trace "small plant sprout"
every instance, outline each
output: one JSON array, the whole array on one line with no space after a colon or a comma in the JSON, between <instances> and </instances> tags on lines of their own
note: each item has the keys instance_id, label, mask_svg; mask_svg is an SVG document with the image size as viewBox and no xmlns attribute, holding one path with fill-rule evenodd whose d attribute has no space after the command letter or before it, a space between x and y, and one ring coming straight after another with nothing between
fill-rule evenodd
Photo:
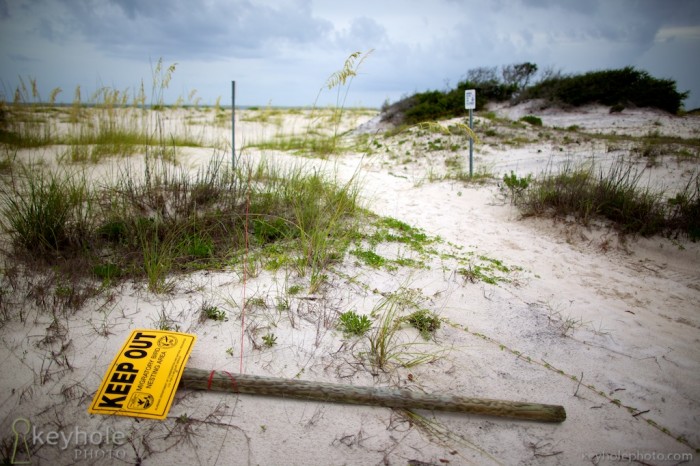
<instances>
[{"instance_id":1,"label":"small plant sprout","mask_svg":"<svg viewBox=\"0 0 700 466\"><path fill-rule=\"evenodd\" d=\"M201 320L206 320L206 319L223 322L227 320L226 312L216 306L203 303L201 310Z\"/></svg>"},{"instance_id":2,"label":"small plant sprout","mask_svg":"<svg viewBox=\"0 0 700 466\"><path fill-rule=\"evenodd\" d=\"M504 175L503 180L505 187L501 186L501 190L505 192L506 187L508 191L506 194L506 198L509 194L511 201L511 205L516 205L522 197L525 190L529 187L532 180L531 174L526 177L518 177L512 170L509 175Z\"/></svg>"},{"instance_id":3,"label":"small plant sprout","mask_svg":"<svg viewBox=\"0 0 700 466\"><path fill-rule=\"evenodd\" d=\"M276 309L281 312L285 311L289 311L291 308L291 304L289 298L285 296L281 296L276 298Z\"/></svg>"},{"instance_id":4,"label":"small plant sprout","mask_svg":"<svg viewBox=\"0 0 700 466\"><path fill-rule=\"evenodd\" d=\"M251 297L247 302L247 307L260 308L267 308L267 304L264 298L262 297Z\"/></svg>"},{"instance_id":5,"label":"small plant sprout","mask_svg":"<svg viewBox=\"0 0 700 466\"><path fill-rule=\"evenodd\" d=\"M177 320L173 317L171 312L168 312L163 306L158 313L157 318L153 320L153 326L159 330L168 331L180 331L180 326Z\"/></svg>"},{"instance_id":6,"label":"small plant sprout","mask_svg":"<svg viewBox=\"0 0 700 466\"><path fill-rule=\"evenodd\" d=\"M344 334L349 335L362 336L372 327L372 321L365 315L359 315L354 311L348 311L340 314L338 328L344 332Z\"/></svg>"},{"instance_id":7,"label":"small plant sprout","mask_svg":"<svg viewBox=\"0 0 700 466\"><path fill-rule=\"evenodd\" d=\"M277 339L277 338L274 334L270 333L268 333L262 337L263 342L266 347L270 348L276 345Z\"/></svg>"},{"instance_id":8,"label":"small plant sprout","mask_svg":"<svg viewBox=\"0 0 700 466\"><path fill-rule=\"evenodd\" d=\"M405 318L406 322L408 323L419 331L421 335L425 340L429 340L431 336L433 336L435 331L440 328L441 322L437 314L426 309L422 309L414 312Z\"/></svg>"}]
</instances>

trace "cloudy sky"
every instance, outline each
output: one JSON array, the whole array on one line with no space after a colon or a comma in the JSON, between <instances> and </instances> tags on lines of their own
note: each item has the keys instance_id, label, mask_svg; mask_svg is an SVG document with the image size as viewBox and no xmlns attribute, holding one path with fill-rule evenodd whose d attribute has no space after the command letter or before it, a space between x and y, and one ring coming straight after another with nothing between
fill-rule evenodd
<instances>
[{"instance_id":1,"label":"cloudy sky","mask_svg":"<svg viewBox=\"0 0 700 466\"><path fill-rule=\"evenodd\" d=\"M237 105L312 105L330 74L340 69L350 52L374 50L364 61L348 92L347 105L377 106L415 92L455 85L471 68L528 62L568 73L632 66L649 71L655 77L676 79L679 91L692 91L685 108L700 108L700 0L203 0L0 0L0 91L10 98L19 78L35 78L44 99L55 86L64 89L59 98L71 102L76 85L80 85L84 96L104 85L122 90L139 88L142 78L150 94L153 67L160 57L166 65L178 63L165 97L170 103L195 91L202 104L211 104L220 96L225 103L230 101L231 80L237 80ZM323 91L318 104L335 102L336 94Z\"/></svg>"}]
</instances>

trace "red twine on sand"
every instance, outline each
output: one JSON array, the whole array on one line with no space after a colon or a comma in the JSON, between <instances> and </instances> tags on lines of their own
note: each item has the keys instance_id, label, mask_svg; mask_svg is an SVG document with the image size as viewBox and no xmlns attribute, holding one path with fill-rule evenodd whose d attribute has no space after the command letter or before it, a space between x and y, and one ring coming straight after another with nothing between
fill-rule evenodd
<instances>
[{"instance_id":1,"label":"red twine on sand","mask_svg":"<svg viewBox=\"0 0 700 466\"><path fill-rule=\"evenodd\" d=\"M239 393L237 383L235 378L232 374L227 371L223 371L221 372L225 374L230 378L231 382L231 386L234 393ZM216 372L215 370L211 370L209 375L207 385L207 390L211 390L212 388L212 382Z\"/></svg>"},{"instance_id":2,"label":"red twine on sand","mask_svg":"<svg viewBox=\"0 0 700 466\"><path fill-rule=\"evenodd\" d=\"M245 318L246 296L246 284L248 260L249 239L248 236L249 209L250 201L250 191L248 188L246 203L245 223L244 232L245 252L243 268L243 287L242 296L241 319L241 339L240 352L239 373L244 374L243 367L244 341L245 333ZM250 174L249 176L248 182L250 186Z\"/></svg>"}]
</instances>

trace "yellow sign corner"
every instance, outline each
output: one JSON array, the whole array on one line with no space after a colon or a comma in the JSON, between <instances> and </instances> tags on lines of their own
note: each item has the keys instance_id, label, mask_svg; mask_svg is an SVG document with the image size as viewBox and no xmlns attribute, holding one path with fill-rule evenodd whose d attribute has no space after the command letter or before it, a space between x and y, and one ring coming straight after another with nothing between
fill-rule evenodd
<instances>
[{"instance_id":1,"label":"yellow sign corner","mask_svg":"<svg viewBox=\"0 0 700 466\"><path fill-rule=\"evenodd\" d=\"M196 339L196 335L176 332L145 329L138 329L133 331L111 364L88 410L92 414L109 414L156 419L165 419L173 402L175 392Z\"/></svg>"}]
</instances>

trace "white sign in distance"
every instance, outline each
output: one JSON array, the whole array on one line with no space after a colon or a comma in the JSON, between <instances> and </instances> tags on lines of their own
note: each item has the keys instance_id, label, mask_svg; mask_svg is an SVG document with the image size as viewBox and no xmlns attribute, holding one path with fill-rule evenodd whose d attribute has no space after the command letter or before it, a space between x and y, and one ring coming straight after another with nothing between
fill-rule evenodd
<instances>
[{"instance_id":1,"label":"white sign in distance","mask_svg":"<svg viewBox=\"0 0 700 466\"><path fill-rule=\"evenodd\" d=\"M474 110L476 107L476 90L472 89L470 90L465 90L465 109L470 110Z\"/></svg>"}]
</instances>

